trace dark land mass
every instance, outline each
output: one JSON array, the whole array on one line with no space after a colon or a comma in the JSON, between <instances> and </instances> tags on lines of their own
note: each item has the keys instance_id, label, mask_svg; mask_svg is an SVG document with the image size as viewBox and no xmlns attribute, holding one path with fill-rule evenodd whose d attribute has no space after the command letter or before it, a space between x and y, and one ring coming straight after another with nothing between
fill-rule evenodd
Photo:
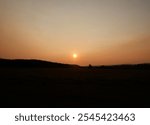
<instances>
[{"instance_id":1,"label":"dark land mass","mask_svg":"<svg viewBox=\"0 0 150 125\"><path fill-rule=\"evenodd\" d=\"M105 66L94 66L84 67L73 65L63 64L37 60L12 60L0 59L0 107L133 107L150 107L150 84L150 64L125 65Z\"/></svg>"}]
</instances>

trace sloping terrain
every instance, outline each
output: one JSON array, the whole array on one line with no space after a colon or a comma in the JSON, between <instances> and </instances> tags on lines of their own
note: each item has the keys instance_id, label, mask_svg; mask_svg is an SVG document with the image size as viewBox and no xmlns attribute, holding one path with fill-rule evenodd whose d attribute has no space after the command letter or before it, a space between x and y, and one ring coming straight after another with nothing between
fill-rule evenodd
<instances>
[{"instance_id":1,"label":"sloping terrain","mask_svg":"<svg viewBox=\"0 0 150 125\"><path fill-rule=\"evenodd\" d=\"M99 67L81 67L77 66L67 67L59 67L55 68L42 66L38 67L38 66L33 68L29 66L30 67L9 67L5 66L0 68L0 97L1 101L0 106L3 107L150 107L149 97L150 93L150 86L149 88L150 80L150 71L148 63L146 67L146 65L142 67L135 66L132 69L131 66L125 68Z\"/></svg>"}]
</instances>

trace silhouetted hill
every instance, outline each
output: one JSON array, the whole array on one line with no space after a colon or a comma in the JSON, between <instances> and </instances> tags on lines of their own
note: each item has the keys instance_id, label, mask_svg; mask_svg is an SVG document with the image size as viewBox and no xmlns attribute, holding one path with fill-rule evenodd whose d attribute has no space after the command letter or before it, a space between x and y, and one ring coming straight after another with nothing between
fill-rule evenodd
<instances>
[{"instance_id":1,"label":"silhouetted hill","mask_svg":"<svg viewBox=\"0 0 150 125\"><path fill-rule=\"evenodd\" d=\"M35 68L45 68L43 67L48 68L64 68L75 67L79 67L76 65L72 65L59 63L51 62L41 60L31 59L29 60L25 59L27 60L23 59L16 59L12 60L8 59L0 59L0 67L13 67L17 68L15 67L28 68L26 67Z\"/></svg>"},{"instance_id":2,"label":"silhouetted hill","mask_svg":"<svg viewBox=\"0 0 150 125\"><path fill-rule=\"evenodd\" d=\"M0 59L0 98L1 100L0 107L37 107L45 107L49 108L56 107L90 107L107 107L121 107L119 108L128 107L150 107L149 97L150 93L150 89L149 85L150 81L150 64L125 65L103 66L95 66L89 65L89 67L80 67L82 66L64 64L37 60L14 60ZM72 68L65 68L70 67Z\"/></svg>"},{"instance_id":3,"label":"silhouetted hill","mask_svg":"<svg viewBox=\"0 0 150 125\"><path fill-rule=\"evenodd\" d=\"M94 68L108 69L150 69L150 63L145 63L141 64L128 64L116 65L112 65L104 66L106 65L100 66L95 66Z\"/></svg>"},{"instance_id":4,"label":"silhouetted hill","mask_svg":"<svg viewBox=\"0 0 150 125\"><path fill-rule=\"evenodd\" d=\"M27 67L34 68L45 68L43 67L48 68L66 68L81 67L77 65L65 64L54 62L45 61L41 60L31 59L11 59L13 60L9 59L0 59L0 67L19 67L24 68L22 67L27 68ZM86 67L84 68L89 68L104 69L150 69L150 63L144 63L142 64L130 64L114 65L109 65L105 66L107 65L95 66Z\"/></svg>"}]
</instances>

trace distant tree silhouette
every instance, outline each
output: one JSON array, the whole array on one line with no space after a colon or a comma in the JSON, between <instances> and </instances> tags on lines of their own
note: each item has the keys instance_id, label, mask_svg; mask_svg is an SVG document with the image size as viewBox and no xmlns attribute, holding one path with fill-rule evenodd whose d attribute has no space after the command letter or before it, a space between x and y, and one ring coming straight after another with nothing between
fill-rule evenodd
<instances>
[{"instance_id":1,"label":"distant tree silhouette","mask_svg":"<svg viewBox=\"0 0 150 125\"><path fill-rule=\"evenodd\" d=\"M89 68L92 68L92 66L93 65L89 64Z\"/></svg>"}]
</instances>

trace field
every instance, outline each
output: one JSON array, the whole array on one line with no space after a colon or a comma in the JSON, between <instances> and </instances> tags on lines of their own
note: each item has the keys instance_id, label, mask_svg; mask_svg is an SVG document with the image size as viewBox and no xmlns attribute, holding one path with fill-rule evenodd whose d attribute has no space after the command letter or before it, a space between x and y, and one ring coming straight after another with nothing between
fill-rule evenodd
<instances>
[{"instance_id":1,"label":"field","mask_svg":"<svg viewBox=\"0 0 150 125\"><path fill-rule=\"evenodd\" d=\"M83 67L61 68L12 68L0 67L0 97L1 101L0 106L3 107L150 107L149 97L150 89L149 85L150 83L150 69L117 69L93 68Z\"/></svg>"}]
</instances>

